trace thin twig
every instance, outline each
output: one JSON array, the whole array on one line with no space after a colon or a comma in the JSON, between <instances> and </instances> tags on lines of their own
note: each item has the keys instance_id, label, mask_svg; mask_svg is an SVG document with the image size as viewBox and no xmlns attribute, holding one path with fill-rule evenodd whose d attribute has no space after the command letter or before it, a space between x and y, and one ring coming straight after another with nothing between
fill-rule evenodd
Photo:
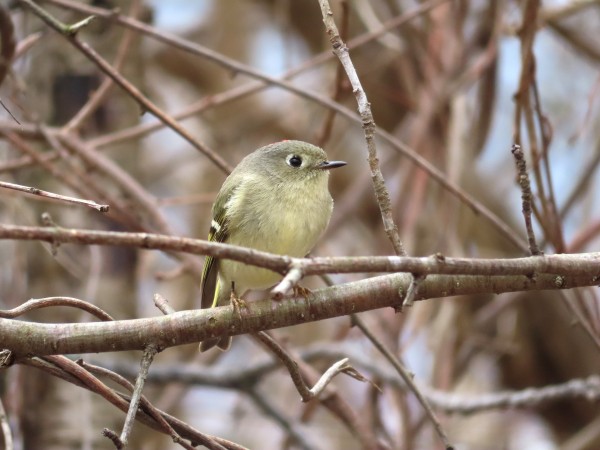
<instances>
[{"instance_id":1,"label":"thin twig","mask_svg":"<svg viewBox=\"0 0 600 450\"><path fill-rule=\"evenodd\" d=\"M261 332L254 335L271 350L286 367L304 403L319 395L337 373L345 373L360 381L368 381L353 368L342 361L334 364L334 369L321 376L310 366L300 359L294 357L267 333ZM320 395L319 399L320 403L343 422L354 435L358 438L365 448L375 448L375 437L362 421L360 416L355 412L344 398L339 394L334 386L330 386L325 395ZM307 387L304 378L316 381L312 390Z\"/></svg>"},{"instance_id":2,"label":"thin twig","mask_svg":"<svg viewBox=\"0 0 600 450\"><path fill-rule=\"evenodd\" d=\"M514 143L511 151L515 159L518 175L518 182L521 188L522 208L529 244L531 255L541 255L542 253L537 244L531 220L532 204L532 196L529 179L527 171L525 158L520 146Z\"/></svg>"},{"instance_id":3,"label":"thin twig","mask_svg":"<svg viewBox=\"0 0 600 450\"><path fill-rule=\"evenodd\" d=\"M408 290L403 300L401 308L413 306L415 298L417 298L419 285L425 280L425 276L417 274L412 274L412 279Z\"/></svg>"},{"instance_id":4,"label":"thin twig","mask_svg":"<svg viewBox=\"0 0 600 450\"><path fill-rule=\"evenodd\" d=\"M94 197L100 193L95 188L90 177L84 178L78 177L70 171L64 170L48 158L46 158L38 152L26 141L16 133L0 131L0 135L4 136L8 142L21 152L27 154L34 161L58 180L80 195L88 197ZM115 198L110 198L110 203L112 207L108 214L114 214L115 210L118 210L119 214L127 214L126 209L119 204L122 203ZM108 195L101 195L103 200L108 201ZM42 133L43 127L35 127Z\"/></svg>"},{"instance_id":5,"label":"thin twig","mask_svg":"<svg viewBox=\"0 0 600 450\"><path fill-rule=\"evenodd\" d=\"M48 298L31 299L15 308L8 310L0 310L0 317L7 318L14 318L33 310L49 307L60 306L66 306L81 309L93 315L103 321L112 321L114 318L97 306L80 299L69 297L46 297Z\"/></svg>"},{"instance_id":6,"label":"thin twig","mask_svg":"<svg viewBox=\"0 0 600 450\"><path fill-rule=\"evenodd\" d=\"M111 440L113 444L117 450L120 450L124 448L124 444L123 443L120 439L116 432L108 428L104 428L102 431L102 435L106 437L110 440Z\"/></svg>"},{"instance_id":7,"label":"thin twig","mask_svg":"<svg viewBox=\"0 0 600 450\"><path fill-rule=\"evenodd\" d=\"M68 203L81 205L89 207L101 212L108 212L109 208L109 205L103 205L91 200L85 200L53 193L36 188L2 181L0 181L0 187L27 193Z\"/></svg>"},{"instance_id":8,"label":"thin twig","mask_svg":"<svg viewBox=\"0 0 600 450\"><path fill-rule=\"evenodd\" d=\"M440 439L447 450L453 448L449 441L448 437L424 395L421 392L413 380L414 375L405 368L399 359L390 352L368 328L360 318L355 313L351 317L352 323L357 326L370 341L377 348L396 370L403 380L419 401L433 425Z\"/></svg>"},{"instance_id":9,"label":"thin twig","mask_svg":"<svg viewBox=\"0 0 600 450\"><path fill-rule=\"evenodd\" d=\"M293 258L232 245L176 236L147 233L135 233L63 228L58 226L46 227L37 227L6 225L0 225L0 240L28 240L64 244L120 246L204 255L208 255L221 259L229 259L269 269L282 274L292 265L300 267L305 275L319 275L325 273L353 273L402 272L423 274L468 275L500 276L515 275L529 276L533 273L544 273L565 276L579 276L588 275L592 284L599 280L591 278L598 275L600 264L600 253L567 254L545 255L541 257L529 257L502 259L451 258L438 256L426 257L374 256Z\"/></svg>"},{"instance_id":10,"label":"thin twig","mask_svg":"<svg viewBox=\"0 0 600 450\"><path fill-rule=\"evenodd\" d=\"M167 315L176 312L176 310L169 304L167 299L160 294L156 293L155 293L153 297L153 300L155 305L163 314Z\"/></svg>"},{"instance_id":11,"label":"thin twig","mask_svg":"<svg viewBox=\"0 0 600 450\"><path fill-rule=\"evenodd\" d=\"M376 128L370 105L355 68L349 55L348 49L342 40L334 20L328 0L319 0L324 24L335 54L339 59L345 70L356 97L359 113L361 118L368 150L368 158L375 195L379 206L385 230L397 256L406 254L399 236L398 228L393 219L389 194L379 166L375 141L375 134Z\"/></svg>"},{"instance_id":12,"label":"thin twig","mask_svg":"<svg viewBox=\"0 0 600 450\"><path fill-rule=\"evenodd\" d=\"M426 395L434 407L447 413L460 414L469 414L496 409L521 408L533 408L560 400L576 398L584 399L591 402L598 402L600 398L600 376L591 376L584 379L574 379L562 384L545 386L540 388L530 388L519 391L504 391L467 396L463 394L456 394L432 390Z\"/></svg>"},{"instance_id":13,"label":"thin twig","mask_svg":"<svg viewBox=\"0 0 600 450\"><path fill-rule=\"evenodd\" d=\"M292 265L291 267L284 277L271 291L272 298L275 300L281 300L290 290L296 286L303 277L304 273L301 265Z\"/></svg>"},{"instance_id":14,"label":"thin twig","mask_svg":"<svg viewBox=\"0 0 600 450\"><path fill-rule=\"evenodd\" d=\"M309 388L304 381L297 362L268 334L264 332L259 332L254 335L285 365L297 390L300 395L303 402L307 402L319 396L333 378L340 373L345 373L354 377L355 370L348 363L347 358L341 360L331 366L321 377L315 384L313 388Z\"/></svg>"},{"instance_id":15,"label":"thin twig","mask_svg":"<svg viewBox=\"0 0 600 450\"><path fill-rule=\"evenodd\" d=\"M129 438L138 409L144 385L148 374L149 368L156 354L158 353L159 349L155 344L149 344L145 349L142 357L140 370L136 382L123 428L122 432L120 436L120 440L126 448Z\"/></svg>"}]
</instances>

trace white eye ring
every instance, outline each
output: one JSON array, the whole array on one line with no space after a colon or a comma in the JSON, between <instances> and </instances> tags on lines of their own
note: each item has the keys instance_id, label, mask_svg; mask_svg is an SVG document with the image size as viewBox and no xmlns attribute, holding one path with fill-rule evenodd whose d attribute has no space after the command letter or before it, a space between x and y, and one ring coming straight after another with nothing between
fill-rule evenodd
<instances>
[{"instance_id":1,"label":"white eye ring","mask_svg":"<svg viewBox=\"0 0 600 450\"><path fill-rule=\"evenodd\" d=\"M303 162L302 157L296 154L291 154L287 156L286 160L287 164L294 168L296 168L301 167Z\"/></svg>"}]
</instances>

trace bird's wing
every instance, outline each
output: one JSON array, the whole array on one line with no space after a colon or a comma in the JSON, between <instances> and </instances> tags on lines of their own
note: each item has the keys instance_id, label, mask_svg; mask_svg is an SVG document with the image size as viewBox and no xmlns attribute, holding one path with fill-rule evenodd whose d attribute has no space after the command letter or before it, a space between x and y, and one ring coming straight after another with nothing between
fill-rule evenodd
<instances>
[{"instance_id":1,"label":"bird's wing","mask_svg":"<svg viewBox=\"0 0 600 450\"><path fill-rule=\"evenodd\" d=\"M227 210L226 206L229 200L235 191L236 187L230 187L225 183L216 200L213 209L213 217L208 237L208 241L215 242L226 242L229 236ZM201 308L208 308L216 306L219 292L218 279L218 259L211 256L206 256L203 269L201 285L202 289Z\"/></svg>"}]
</instances>

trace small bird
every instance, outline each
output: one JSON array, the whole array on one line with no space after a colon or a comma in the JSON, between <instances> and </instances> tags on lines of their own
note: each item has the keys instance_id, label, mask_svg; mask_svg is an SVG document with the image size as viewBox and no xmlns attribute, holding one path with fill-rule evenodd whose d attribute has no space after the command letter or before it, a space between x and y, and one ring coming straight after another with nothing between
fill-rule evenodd
<instances>
[{"instance_id":1,"label":"small bird","mask_svg":"<svg viewBox=\"0 0 600 450\"><path fill-rule=\"evenodd\" d=\"M328 161L326 153L320 148L302 141L287 140L261 147L245 157L226 179L219 192L212 209L212 220L208 240L242 246L273 253L295 257L303 257L307 255L327 227L332 213L333 201L328 188L329 170L347 165L345 161ZM268 288L281 279L281 275L270 270L229 260L220 260L208 255L205 260L201 283L202 287L201 308L207 308L228 305L232 299L239 299L247 290ZM231 337L215 337L204 340L200 345L200 350L205 351L215 346L227 351L231 343Z\"/></svg>"}]
</instances>

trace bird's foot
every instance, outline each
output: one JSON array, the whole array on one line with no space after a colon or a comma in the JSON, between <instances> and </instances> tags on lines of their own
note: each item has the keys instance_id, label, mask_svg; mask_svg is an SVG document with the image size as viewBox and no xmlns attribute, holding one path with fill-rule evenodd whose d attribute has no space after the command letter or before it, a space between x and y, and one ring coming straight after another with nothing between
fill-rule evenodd
<instances>
[{"instance_id":1,"label":"bird's foot","mask_svg":"<svg viewBox=\"0 0 600 450\"><path fill-rule=\"evenodd\" d=\"M312 294L311 290L305 287L299 285L295 285L293 288L293 293L295 297L302 297L306 299L308 296Z\"/></svg>"},{"instance_id":2,"label":"bird's foot","mask_svg":"<svg viewBox=\"0 0 600 450\"><path fill-rule=\"evenodd\" d=\"M234 311L238 316L241 320L241 308L246 309L247 307L245 300L244 301L241 297L240 299L232 290L232 292L230 296L230 300L233 307Z\"/></svg>"}]
</instances>

